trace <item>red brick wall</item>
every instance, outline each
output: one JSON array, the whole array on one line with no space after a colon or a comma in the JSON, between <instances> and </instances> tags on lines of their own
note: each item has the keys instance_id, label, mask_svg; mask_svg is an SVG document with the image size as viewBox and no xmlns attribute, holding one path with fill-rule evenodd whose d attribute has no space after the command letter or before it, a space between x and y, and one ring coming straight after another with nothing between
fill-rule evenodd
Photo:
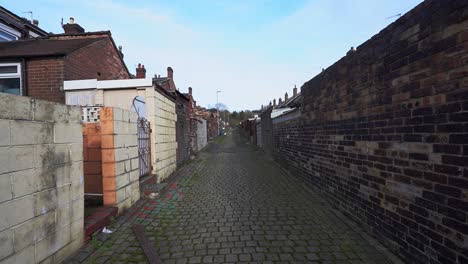
<instances>
[{"instance_id":1,"label":"red brick wall","mask_svg":"<svg viewBox=\"0 0 468 264\"><path fill-rule=\"evenodd\" d=\"M27 86L28 96L40 99L57 102L64 103L65 101L64 93L62 91L63 81L64 63L63 58L47 58L43 59L36 59L28 60L26 64L27 78Z\"/></svg>"},{"instance_id":2,"label":"red brick wall","mask_svg":"<svg viewBox=\"0 0 468 264\"><path fill-rule=\"evenodd\" d=\"M94 79L102 80L121 79L126 79L130 78L125 66L120 58L120 56L114 47L110 39L104 39L91 44L76 51L65 57L65 80Z\"/></svg>"},{"instance_id":3,"label":"red brick wall","mask_svg":"<svg viewBox=\"0 0 468 264\"><path fill-rule=\"evenodd\" d=\"M103 194L102 164L101 129L100 123L86 123L82 125L83 139L83 159L84 179L84 183L85 201L98 202L102 204L103 201L102 196L98 196L86 195L86 193L99 194Z\"/></svg>"},{"instance_id":4,"label":"red brick wall","mask_svg":"<svg viewBox=\"0 0 468 264\"><path fill-rule=\"evenodd\" d=\"M119 56L110 39L105 39L87 46L72 53L65 57L36 59L27 60L26 64L27 78L27 86L28 96L55 102L65 103L65 96L63 90L63 80L69 80L92 79L106 80L115 79L126 79L130 78L125 66Z\"/></svg>"}]
</instances>

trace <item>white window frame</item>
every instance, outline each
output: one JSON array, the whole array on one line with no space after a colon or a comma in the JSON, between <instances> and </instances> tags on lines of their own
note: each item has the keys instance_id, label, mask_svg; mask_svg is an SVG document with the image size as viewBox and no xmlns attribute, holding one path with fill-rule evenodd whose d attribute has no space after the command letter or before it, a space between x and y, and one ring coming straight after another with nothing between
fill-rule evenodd
<instances>
[{"instance_id":1,"label":"white window frame","mask_svg":"<svg viewBox=\"0 0 468 264\"><path fill-rule=\"evenodd\" d=\"M0 73L0 79L15 78L19 78L20 80L19 94L22 95L23 95L22 86L22 82L23 82L22 78L21 63L0 63L0 67L7 66L17 66L17 73Z\"/></svg>"},{"instance_id":2,"label":"white window frame","mask_svg":"<svg viewBox=\"0 0 468 264\"><path fill-rule=\"evenodd\" d=\"M0 30L15 37L16 39L14 40L17 40L21 37L21 33L20 32L13 29L3 24L0 24Z\"/></svg>"}]
</instances>

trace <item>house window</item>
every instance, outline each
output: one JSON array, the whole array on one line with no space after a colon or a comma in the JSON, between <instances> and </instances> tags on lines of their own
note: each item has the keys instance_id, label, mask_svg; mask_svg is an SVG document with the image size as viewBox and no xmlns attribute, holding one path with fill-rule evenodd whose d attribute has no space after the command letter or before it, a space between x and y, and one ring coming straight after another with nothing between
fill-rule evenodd
<instances>
[{"instance_id":1,"label":"house window","mask_svg":"<svg viewBox=\"0 0 468 264\"><path fill-rule=\"evenodd\" d=\"M20 63L0 63L0 92L18 95L21 95L21 68Z\"/></svg>"},{"instance_id":2,"label":"house window","mask_svg":"<svg viewBox=\"0 0 468 264\"><path fill-rule=\"evenodd\" d=\"M21 35L19 32L6 26L2 24L0 24L0 42L18 40Z\"/></svg>"}]
</instances>

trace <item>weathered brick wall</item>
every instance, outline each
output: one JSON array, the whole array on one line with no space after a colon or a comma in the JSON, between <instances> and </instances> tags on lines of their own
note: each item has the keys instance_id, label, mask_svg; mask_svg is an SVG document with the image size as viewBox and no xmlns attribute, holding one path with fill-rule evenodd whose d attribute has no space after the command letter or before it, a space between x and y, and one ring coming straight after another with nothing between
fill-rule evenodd
<instances>
[{"instance_id":1,"label":"weathered brick wall","mask_svg":"<svg viewBox=\"0 0 468 264\"><path fill-rule=\"evenodd\" d=\"M107 38L98 41L80 49L66 56L64 60L65 64L65 80L71 80L92 79L105 80L128 79L130 78L129 74L118 53L114 47L111 40Z\"/></svg>"},{"instance_id":2,"label":"weathered brick wall","mask_svg":"<svg viewBox=\"0 0 468 264\"><path fill-rule=\"evenodd\" d=\"M64 70L64 63L63 58L59 57L59 58L36 59L28 60L26 63L27 78L26 82L27 88L27 95L34 98L63 103L65 102L65 97L63 92Z\"/></svg>"},{"instance_id":3,"label":"weathered brick wall","mask_svg":"<svg viewBox=\"0 0 468 264\"><path fill-rule=\"evenodd\" d=\"M191 155L195 154L198 151L197 146L197 126L198 122L197 118L192 118L194 117L190 118L190 132L189 137L190 149Z\"/></svg>"},{"instance_id":4,"label":"weathered brick wall","mask_svg":"<svg viewBox=\"0 0 468 264\"><path fill-rule=\"evenodd\" d=\"M467 221L468 201L468 25L468 1L431 1L424 2L319 75L302 86L303 101L301 118L275 124L275 157L290 168L308 184L324 194L338 208L370 230L396 252L410 263L468 263L468 225Z\"/></svg>"},{"instance_id":5,"label":"weathered brick wall","mask_svg":"<svg viewBox=\"0 0 468 264\"><path fill-rule=\"evenodd\" d=\"M80 107L74 107L23 97L4 94L0 94L0 263L59 263L83 244L83 217L84 213L83 190L83 180L81 114Z\"/></svg>"},{"instance_id":6,"label":"weathered brick wall","mask_svg":"<svg viewBox=\"0 0 468 264\"><path fill-rule=\"evenodd\" d=\"M210 116L207 121L207 126L208 140L212 141L213 140L218 136L218 121L216 117L214 116Z\"/></svg>"},{"instance_id":7,"label":"weathered brick wall","mask_svg":"<svg viewBox=\"0 0 468 264\"><path fill-rule=\"evenodd\" d=\"M269 108L265 110L260 114L261 122L260 122L262 130L261 137L262 135L262 146L266 153L271 155L272 154L273 146L273 127L271 118L272 108L273 107L269 107Z\"/></svg>"},{"instance_id":8,"label":"weathered brick wall","mask_svg":"<svg viewBox=\"0 0 468 264\"><path fill-rule=\"evenodd\" d=\"M256 133L257 145L261 147L262 145L262 133L261 122L260 122L256 124Z\"/></svg>"},{"instance_id":9,"label":"weathered brick wall","mask_svg":"<svg viewBox=\"0 0 468 264\"><path fill-rule=\"evenodd\" d=\"M103 193L104 205L110 205L117 206L120 214L139 200L140 196L139 185L139 172L137 124L137 114L133 112L117 108L109 107L102 107L100 115L102 159Z\"/></svg>"},{"instance_id":10,"label":"weathered brick wall","mask_svg":"<svg viewBox=\"0 0 468 264\"><path fill-rule=\"evenodd\" d=\"M102 158L101 135L101 126L99 122L95 123L82 123L83 143L83 158L84 180L84 188L86 204L103 204L103 196L102 198L103 190L102 167Z\"/></svg>"},{"instance_id":11,"label":"weathered brick wall","mask_svg":"<svg viewBox=\"0 0 468 264\"><path fill-rule=\"evenodd\" d=\"M177 95L176 100L177 105L176 108L177 119L176 128L177 153L177 165L181 164L190 158L190 126L188 113L187 113L189 105L189 101L183 98L179 95Z\"/></svg>"}]
</instances>

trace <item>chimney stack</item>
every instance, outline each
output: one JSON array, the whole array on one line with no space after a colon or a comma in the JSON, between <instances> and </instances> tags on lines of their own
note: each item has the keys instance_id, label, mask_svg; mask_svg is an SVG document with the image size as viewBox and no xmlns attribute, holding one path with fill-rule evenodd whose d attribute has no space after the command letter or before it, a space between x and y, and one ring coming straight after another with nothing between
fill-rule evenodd
<instances>
[{"instance_id":1,"label":"chimney stack","mask_svg":"<svg viewBox=\"0 0 468 264\"><path fill-rule=\"evenodd\" d=\"M285 96L285 100L283 101L287 102L288 100L288 94L286 91Z\"/></svg>"},{"instance_id":2,"label":"chimney stack","mask_svg":"<svg viewBox=\"0 0 468 264\"><path fill-rule=\"evenodd\" d=\"M146 70L144 66L140 63L139 63L136 69L136 78L141 79L147 78L146 77Z\"/></svg>"},{"instance_id":3,"label":"chimney stack","mask_svg":"<svg viewBox=\"0 0 468 264\"><path fill-rule=\"evenodd\" d=\"M189 94L192 95L192 87L189 87L188 90L189 90Z\"/></svg>"},{"instance_id":4,"label":"chimney stack","mask_svg":"<svg viewBox=\"0 0 468 264\"><path fill-rule=\"evenodd\" d=\"M170 67L168 67L167 70L167 77L171 79L173 79L173 69Z\"/></svg>"},{"instance_id":5,"label":"chimney stack","mask_svg":"<svg viewBox=\"0 0 468 264\"><path fill-rule=\"evenodd\" d=\"M282 102L282 98L280 97L278 101L279 103L278 102L279 106Z\"/></svg>"},{"instance_id":6,"label":"chimney stack","mask_svg":"<svg viewBox=\"0 0 468 264\"><path fill-rule=\"evenodd\" d=\"M273 106L276 107L276 99L273 99Z\"/></svg>"},{"instance_id":7,"label":"chimney stack","mask_svg":"<svg viewBox=\"0 0 468 264\"><path fill-rule=\"evenodd\" d=\"M84 33L85 31L79 24L75 24L73 16L72 18L71 16L68 24L62 25L65 34L73 34Z\"/></svg>"},{"instance_id":8,"label":"chimney stack","mask_svg":"<svg viewBox=\"0 0 468 264\"><path fill-rule=\"evenodd\" d=\"M297 89L296 84L293 89L293 96L295 97L297 94Z\"/></svg>"}]
</instances>

